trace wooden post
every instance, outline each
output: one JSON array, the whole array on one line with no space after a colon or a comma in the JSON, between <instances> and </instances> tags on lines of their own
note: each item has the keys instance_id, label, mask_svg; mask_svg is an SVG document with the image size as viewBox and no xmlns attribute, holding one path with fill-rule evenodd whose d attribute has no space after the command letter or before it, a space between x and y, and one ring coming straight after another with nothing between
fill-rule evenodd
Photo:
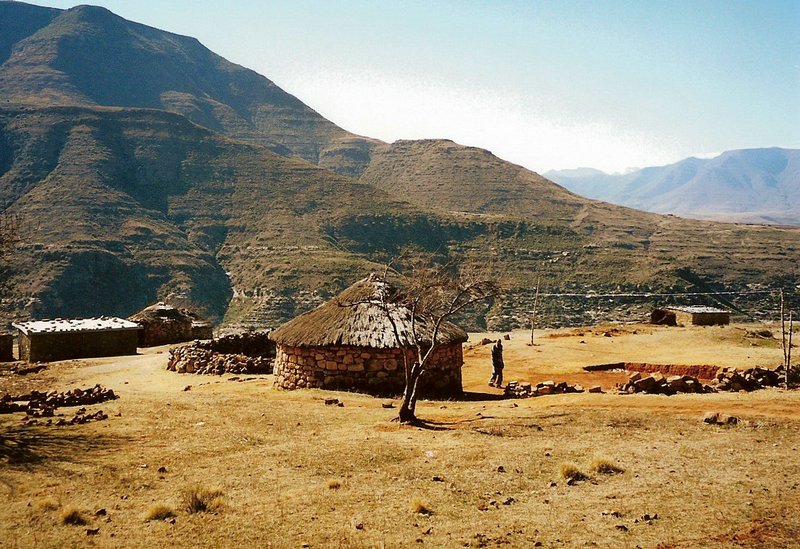
<instances>
[{"instance_id":1,"label":"wooden post","mask_svg":"<svg viewBox=\"0 0 800 549\"><path fill-rule=\"evenodd\" d=\"M530 346L534 346L534 334L536 318L537 308L538 304L540 280L541 279L537 278L536 290L531 318Z\"/></svg>"},{"instance_id":2,"label":"wooden post","mask_svg":"<svg viewBox=\"0 0 800 549\"><path fill-rule=\"evenodd\" d=\"M781 287L780 294L780 310L781 330L784 371L785 382L788 386L789 380L789 371L787 359L788 359L787 348L787 341L785 325L785 312L784 293Z\"/></svg>"},{"instance_id":3,"label":"wooden post","mask_svg":"<svg viewBox=\"0 0 800 549\"><path fill-rule=\"evenodd\" d=\"M791 355L793 332L793 311L790 310L789 315L789 330L787 350L787 356L786 377L787 387L791 376L790 377L791 362Z\"/></svg>"}]
</instances>

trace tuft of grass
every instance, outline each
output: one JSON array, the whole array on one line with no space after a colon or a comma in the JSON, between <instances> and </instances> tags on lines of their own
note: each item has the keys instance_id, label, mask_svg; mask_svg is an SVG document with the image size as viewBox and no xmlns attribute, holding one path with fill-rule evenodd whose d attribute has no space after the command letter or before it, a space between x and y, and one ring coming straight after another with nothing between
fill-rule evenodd
<instances>
[{"instance_id":1,"label":"tuft of grass","mask_svg":"<svg viewBox=\"0 0 800 549\"><path fill-rule=\"evenodd\" d=\"M56 510L61 506L58 500L52 497L44 497L36 502L34 506L39 511L47 512Z\"/></svg>"},{"instance_id":2,"label":"tuft of grass","mask_svg":"<svg viewBox=\"0 0 800 549\"><path fill-rule=\"evenodd\" d=\"M609 459L604 457L595 457L591 463L590 469L595 472L602 474L619 474L624 473L624 469Z\"/></svg>"},{"instance_id":3,"label":"tuft of grass","mask_svg":"<svg viewBox=\"0 0 800 549\"><path fill-rule=\"evenodd\" d=\"M328 489L332 490L336 490L342 487L342 482L338 479L329 479L326 484Z\"/></svg>"},{"instance_id":4,"label":"tuft of grass","mask_svg":"<svg viewBox=\"0 0 800 549\"><path fill-rule=\"evenodd\" d=\"M579 481L584 480L588 477L573 463L566 462L560 464L560 474L562 478L566 480Z\"/></svg>"},{"instance_id":5,"label":"tuft of grass","mask_svg":"<svg viewBox=\"0 0 800 549\"><path fill-rule=\"evenodd\" d=\"M430 506L427 502L419 498L413 498L411 501L411 511L414 513L419 514L430 515L434 513Z\"/></svg>"},{"instance_id":6,"label":"tuft of grass","mask_svg":"<svg viewBox=\"0 0 800 549\"><path fill-rule=\"evenodd\" d=\"M79 526L87 524L86 520L78 509L73 506L69 506L64 508L61 514L61 520L62 524L66 525Z\"/></svg>"},{"instance_id":7,"label":"tuft of grass","mask_svg":"<svg viewBox=\"0 0 800 549\"><path fill-rule=\"evenodd\" d=\"M174 517L176 516L173 508L166 504L162 503L155 503L149 507L144 516L145 521L163 520Z\"/></svg>"},{"instance_id":8,"label":"tuft of grass","mask_svg":"<svg viewBox=\"0 0 800 549\"><path fill-rule=\"evenodd\" d=\"M181 508L190 514L204 512L215 512L221 509L223 492L218 489L214 489L201 486L194 486L183 491L181 499L182 503Z\"/></svg>"}]
</instances>

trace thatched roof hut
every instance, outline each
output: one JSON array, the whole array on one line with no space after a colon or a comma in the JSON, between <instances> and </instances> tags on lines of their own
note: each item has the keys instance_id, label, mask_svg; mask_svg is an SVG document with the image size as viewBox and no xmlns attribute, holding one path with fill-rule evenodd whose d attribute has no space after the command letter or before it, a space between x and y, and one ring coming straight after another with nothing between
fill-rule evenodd
<instances>
[{"instance_id":1,"label":"thatched roof hut","mask_svg":"<svg viewBox=\"0 0 800 549\"><path fill-rule=\"evenodd\" d=\"M358 390L374 393L400 393L405 383L404 359L413 357L412 317L410 309L399 303L400 292L375 274L355 283L338 296L315 309L292 320L271 333L270 337L276 342L277 352L275 367L276 385L285 388L310 387ZM461 367L463 363L461 345L468 337L465 331L451 322L442 322L437 337L437 348L427 372L420 381L422 395L452 395L461 393ZM416 332L421 342L430 346L434 324L425 318L415 318ZM383 306L382 296L386 296L390 318Z\"/></svg>"},{"instance_id":2,"label":"thatched roof hut","mask_svg":"<svg viewBox=\"0 0 800 549\"><path fill-rule=\"evenodd\" d=\"M164 303L160 302L143 309L128 319L139 324L142 328L139 333L139 347L147 347L188 341L193 339L193 324L197 322L193 315L184 309L180 309Z\"/></svg>"},{"instance_id":3,"label":"thatched roof hut","mask_svg":"<svg viewBox=\"0 0 800 549\"><path fill-rule=\"evenodd\" d=\"M381 277L374 274L355 283L333 299L285 324L271 334L271 338L277 343L290 346L329 346L334 345L368 347L378 349L398 348L398 344L392 324L396 325L401 346L413 345L411 326L411 310L396 303L400 295L398 290L383 281ZM444 321L440 326L437 343L446 344L467 342L468 336L464 330L452 323ZM432 323L419 316L416 320L416 334L421 341L430 345L433 329ZM387 295L388 309L391 319L382 305L382 295Z\"/></svg>"}]
</instances>

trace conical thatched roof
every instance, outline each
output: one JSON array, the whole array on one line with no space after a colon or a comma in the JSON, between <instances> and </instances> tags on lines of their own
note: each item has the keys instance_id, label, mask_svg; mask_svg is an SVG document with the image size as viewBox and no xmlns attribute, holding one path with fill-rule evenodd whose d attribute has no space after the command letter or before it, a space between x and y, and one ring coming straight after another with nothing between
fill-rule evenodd
<instances>
[{"instance_id":1,"label":"conical thatched roof","mask_svg":"<svg viewBox=\"0 0 800 549\"><path fill-rule=\"evenodd\" d=\"M294 347L323 346L355 346L377 348L398 348L391 322L381 304L381 295L398 296L397 291L382 281L381 277L374 274L355 283L336 297L315 309L299 316L272 332L270 336L276 343ZM406 307L393 302L390 296L389 311L399 334L401 346L413 345L411 334L411 311ZM465 331L454 324L444 321L440 326L437 343L447 344L466 341L468 337ZM432 337L433 323L417 317L416 332L422 342L429 343Z\"/></svg>"},{"instance_id":2,"label":"conical thatched roof","mask_svg":"<svg viewBox=\"0 0 800 549\"><path fill-rule=\"evenodd\" d=\"M192 322L194 319L186 310L177 308L166 304L162 302L147 307L128 318L134 322L147 323L174 322Z\"/></svg>"}]
</instances>

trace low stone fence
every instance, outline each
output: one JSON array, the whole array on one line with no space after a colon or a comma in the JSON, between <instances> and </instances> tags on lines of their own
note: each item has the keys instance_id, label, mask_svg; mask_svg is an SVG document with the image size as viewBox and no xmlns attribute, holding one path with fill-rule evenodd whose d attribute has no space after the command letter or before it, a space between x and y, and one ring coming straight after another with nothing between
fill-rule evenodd
<instances>
[{"instance_id":1,"label":"low stone fence","mask_svg":"<svg viewBox=\"0 0 800 549\"><path fill-rule=\"evenodd\" d=\"M190 344L170 349L167 370L179 373L211 374L220 375L225 373L246 374L272 374L275 351L275 345L268 337L268 332L255 332L230 335L204 342L196 341Z\"/></svg>"}]
</instances>

